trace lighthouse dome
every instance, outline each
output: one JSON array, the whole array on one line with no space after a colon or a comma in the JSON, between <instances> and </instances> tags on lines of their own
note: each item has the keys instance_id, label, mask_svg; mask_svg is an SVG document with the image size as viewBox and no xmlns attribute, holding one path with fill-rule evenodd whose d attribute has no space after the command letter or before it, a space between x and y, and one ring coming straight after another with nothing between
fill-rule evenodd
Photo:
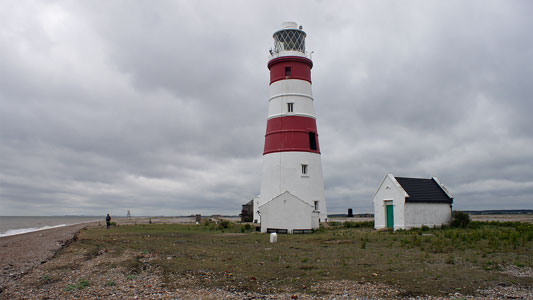
<instances>
[{"instance_id":1,"label":"lighthouse dome","mask_svg":"<svg viewBox=\"0 0 533 300\"><path fill-rule=\"evenodd\" d=\"M280 56L306 56L305 43L306 34L296 22L284 22L281 27L282 29L278 30L273 34L274 42L274 49L271 53L273 58Z\"/></svg>"},{"instance_id":2,"label":"lighthouse dome","mask_svg":"<svg viewBox=\"0 0 533 300\"><path fill-rule=\"evenodd\" d=\"M281 27L284 29L298 29L298 26L296 22L288 21L290 22L284 22Z\"/></svg>"}]
</instances>

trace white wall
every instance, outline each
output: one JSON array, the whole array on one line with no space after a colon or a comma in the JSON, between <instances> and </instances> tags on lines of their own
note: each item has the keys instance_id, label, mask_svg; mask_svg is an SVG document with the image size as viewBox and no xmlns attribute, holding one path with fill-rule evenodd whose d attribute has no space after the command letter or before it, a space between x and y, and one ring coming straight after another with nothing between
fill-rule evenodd
<instances>
[{"instance_id":1,"label":"white wall","mask_svg":"<svg viewBox=\"0 0 533 300\"><path fill-rule=\"evenodd\" d=\"M315 118L314 113L313 100L307 97L290 95L291 96L280 96L272 99L269 104L269 108L268 119L282 116L302 116L311 118ZM293 103L293 112L288 112L288 108L287 103Z\"/></svg>"},{"instance_id":2,"label":"white wall","mask_svg":"<svg viewBox=\"0 0 533 300\"><path fill-rule=\"evenodd\" d=\"M315 113L313 103L311 84L307 81L295 79L287 79L274 82L269 89L270 93L268 119L281 116L289 115L303 116L315 118ZM287 103L294 103L294 112L288 112L287 110Z\"/></svg>"},{"instance_id":3,"label":"white wall","mask_svg":"<svg viewBox=\"0 0 533 300\"><path fill-rule=\"evenodd\" d=\"M313 207L287 192L286 192L259 207L260 216L261 218L261 231L266 232L268 228L287 229L290 234L293 229L313 229L318 227L318 223L313 224ZM314 218L316 219L316 213Z\"/></svg>"},{"instance_id":4,"label":"white wall","mask_svg":"<svg viewBox=\"0 0 533 300\"><path fill-rule=\"evenodd\" d=\"M254 211L254 219L259 219L256 208L284 192L288 191L305 202L314 207L314 200L319 202L319 215L320 221L325 221L327 214L326 202L324 194L324 189L321 160L320 154L308 152L276 152L263 155L263 175L261 187L260 198L256 200ZM308 175L304 176L301 172L301 164L308 164Z\"/></svg>"},{"instance_id":5,"label":"white wall","mask_svg":"<svg viewBox=\"0 0 533 300\"><path fill-rule=\"evenodd\" d=\"M312 97L312 85L308 81L297 79L286 79L280 80L275 82L270 85L269 90L269 99L279 95L286 94L302 94L307 96Z\"/></svg>"},{"instance_id":6,"label":"white wall","mask_svg":"<svg viewBox=\"0 0 533 300\"><path fill-rule=\"evenodd\" d=\"M446 203L411 203L407 202L405 205L405 218L406 220L404 229L406 229L423 226L423 225L431 227L436 226L440 226L443 224L448 224L451 220L451 208L450 204Z\"/></svg>"},{"instance_id":7,"label":"white wall","mask_svg":"<svg viewBox=\"0 0 533 300\"><path fill-rule=\"evenodd\" d=\"M386 205L385 201L392 201L394 216L394 230L401 228L405 225L404 210L405 196L407 195L391 174L387 174L378 188L373 198L374 210L374 217L375 229L381 229L386 227Z\"/></svg>"}]
</instances>

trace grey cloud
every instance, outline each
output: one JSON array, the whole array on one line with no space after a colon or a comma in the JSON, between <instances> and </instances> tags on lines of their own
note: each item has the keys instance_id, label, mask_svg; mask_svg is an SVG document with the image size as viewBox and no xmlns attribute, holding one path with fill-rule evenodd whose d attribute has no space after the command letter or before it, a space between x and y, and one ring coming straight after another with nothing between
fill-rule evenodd
<instances>
[{"instance_id":1,"label":"grey cloud","mask_svg":"<svg viewBox=\"0 0 533 300\"><path fill-rule=\"evenodd\" d=\"M314 52L313 87L322 155L328 210L333 213L352 207L357 212L371 212L370 198L387 171L399 176L438 177L454 194L457 209L531 208L533 140L530 117L533 39L529 38L531 4L525 2L465 1L431 2L420 1L399 5L393 2L291 2L278 5L243 2L230 6L216 1L199 3L179 2L49 2L2 2L0 12L0 142L0 214L102 214L106 211L122 215L130 208L134 214L156 215L160 214L221 213L239 214L240 206L258 193L261 175L261 157L266 122L268 87L267 53L272 44L271 35L284 20L301 22L308 34L307 49Z\"/></svg>"}]
</instances>

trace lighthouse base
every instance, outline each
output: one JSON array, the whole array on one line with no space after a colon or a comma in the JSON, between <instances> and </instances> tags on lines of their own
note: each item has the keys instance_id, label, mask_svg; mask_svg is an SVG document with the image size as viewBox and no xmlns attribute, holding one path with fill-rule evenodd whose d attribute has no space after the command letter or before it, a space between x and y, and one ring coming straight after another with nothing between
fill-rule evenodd
<instances>
[{"instance_id":1,"label":"lighthouse base","mask_svg":"<svg viewBox=\"0 0 533 300\"><path fill-rule=\"evenodd\" d=\"M274 231L272 230L292 233L295 231L300 231L302 232L319 228L319 212L314 210L313 206L309 204L288 192L285 192L258 207L258 209L261 220L261 232Z\"/></svg>"},{"instance_id":2,"label":"lighthouse base","mask_svg":"<svg viewBox=\"0 0 533 300\"><path fill-rule=\"evenodd\" d=\"M287 191L298 198L311 206L314 211L319 211L319 222L327 221L327 211L325 197L320 154L309 152L286 151L266 154L263 157L263 177L260 196L254 199L254 220L263 223L263 217L258 214L258 208L283 193ZM296 211L287 211L295 215ZM303 165L307 166L304 169Z\"/></svg>"}]
</instances>

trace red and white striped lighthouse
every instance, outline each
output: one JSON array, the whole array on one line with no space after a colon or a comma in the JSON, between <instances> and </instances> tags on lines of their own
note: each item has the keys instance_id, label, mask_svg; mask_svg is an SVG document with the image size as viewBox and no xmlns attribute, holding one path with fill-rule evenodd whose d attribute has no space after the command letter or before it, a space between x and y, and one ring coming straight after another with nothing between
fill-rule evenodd
<instances>
[{"instance_id":1,"label":"red and white striped lighthouse","mask_svg":"<svg viewBox=\"0 0 533 300\"><path fill-rule=\"evenodd\" d=\"M274 43L274 49L270 51L271 56L267 66L270 71L270 89L269 106L263 156L263 175L260 196L254 199L254 219L259 222L265 217L260 215L258 208L286 191L311 206L313 213L318 215L320 221L326 221L327 215L320 152L312 92L311 71L313 64L309 54L305 51L305 43L306 33L295 22L284 22L280 30L273 33Z\"/></svg>"}]
</instances>

